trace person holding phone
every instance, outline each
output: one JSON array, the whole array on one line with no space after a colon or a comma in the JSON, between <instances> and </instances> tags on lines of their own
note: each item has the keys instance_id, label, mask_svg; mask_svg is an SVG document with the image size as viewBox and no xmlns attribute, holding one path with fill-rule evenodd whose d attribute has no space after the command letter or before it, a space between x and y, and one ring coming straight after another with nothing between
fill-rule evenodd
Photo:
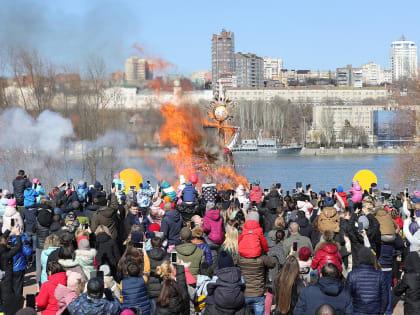
<instances>
[{"instance_id":1,"label":"person holding phone","mask_svg":"<svg viewBox=\"0 0 420 315\"><path fill-rule=\"evenodd\" d=\"M16 206L16 199L8 199L7 204L3 218L2 233L5 233L6 229L7 230L11 231L12 227L17 227L18 231L19 229L19 234L23 234L24 226L22 218L19 212L17 211Z\"/></svg>"},{"instance_id":2,"label":"person holding phone","mask_svg":"<svg viewBox=\"0 0 420 315\"><path fill-rule=\"evenodd\" d=\"M300 235L299 231L300 229L299 224L295 222L291 222L289 225L289 236L283 243L283 248L285 253L291 253L289 252L293 249L292 247L294 242L298 243L297 244L297 250L293 252L293 256L297 257L299 252L300 248L305 247L306 247L310 248L311 252L312 253L313 253L313 249L311 241L308 237Z\"/></svg>"},{"instance_id":3,"label":"person holding phone","mask_svg":"<svg viewBox=\"0 0 420 315\"><path fill-rule=\"evenodd\" d=\"M150 314L150 302L147 290L146 284L148 280L148 275L141 276L141 270L139 265L134 262L130 262L127 266L127 271L128 277L124 278L121 282L120 286L122 299L122 309L134 308L140 310L141 310L141 314ZM143 277L146 276L146 279Z\"/></svg>"}]
</instances>

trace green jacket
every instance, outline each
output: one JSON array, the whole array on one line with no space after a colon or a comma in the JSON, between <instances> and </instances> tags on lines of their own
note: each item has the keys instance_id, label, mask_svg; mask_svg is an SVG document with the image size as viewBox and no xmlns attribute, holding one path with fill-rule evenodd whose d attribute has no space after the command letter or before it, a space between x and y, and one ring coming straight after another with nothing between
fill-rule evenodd
<instances>
[{"instance_id":1,"label":"green jacket","mask_svg":"<svg viewBox=\"0 0 420 315\"><path fill-rule=\"evenodd\" d=\"M175 252L176 251L179 259L186 263L191 263L189 267L188 267L191 274L196 278L199 272L200 265L206 261L203 251L196 245L191 243L183 243L174 247Z\"/></svg>"}]
</instances>

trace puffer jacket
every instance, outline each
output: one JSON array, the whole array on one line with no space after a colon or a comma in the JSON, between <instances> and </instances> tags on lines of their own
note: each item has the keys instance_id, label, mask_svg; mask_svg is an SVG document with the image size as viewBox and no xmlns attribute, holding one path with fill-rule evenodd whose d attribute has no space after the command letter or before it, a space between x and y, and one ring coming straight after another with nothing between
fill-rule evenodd
<instances>
[{"instance_id":1,"label":"puffer jacket","mask_svg":"<svg viewBox=\"0 0 420 315\"><path fill-rule=\"evenodd\" d=\"M249 201L251 202L260 203L261 199L263 193L260 187L261 186L253 186L249 194Z\"/></svg>"},{"instance_id":2,"label":"puffer jacket","mask_svg":"<svg viewBox=\"0 0 420 315\"><path fill-rule=\"evenodd\" d=\"M122 308L125 309L134 307L141 310L142 314L149 314L150 310L150 302L145 281L144 281L143 277L129 277L122 280L121 285Z\"/></svg>"},{"instance_id":3,"label":"puffer jacket","mask_svg":"<svg viewBox=\"0 0 420 315\"><path fill-rule=\"evenodd\" d=\"M217 194L217 187L215 183L212 183L208 184L203 184L202 187L202 198L204 198L205 202L208 203L208 202L215 203Z\"/></svg>"},{"instance_id":4,"label":"puffer jacket","mask_svg":"<svg viewBox=\"0 0 420 315\"><path fill-rule=\"evenodd\" d=\"M111 194L111 207L103 207L99 208L97 212L93 215L91 224L91 228L92 232L95 232L98 226L101 225L107 226L111 234L111 238L114 240L118 240L118 231L119 219L117 213L118 207L118 203L117 198L115 194Z\"/></svg>"},{"instance_id":5,"label":"puffer jacket","mask_svg":"<svg viewBox=\"0 0 420 315\"><path fill-rule=\"evenodd\" d=\"M113 301L109 301L105 298L97 299L88 298L87 293L83 293L85 294L80 295L76 300L69 304L68 309L70 314L74 315L97 314L119 314L121 310L121 305L118 299L113 295ZM109 290L108 288L104 290Z\"/></svg>"},{"instance_id":6,"label":"puffer jacket","mask_svg":"<svg viewBox=\"0 0 420 315\"><path fill-rule=\"evenodd\" d=\"M116 243L108 234L104 233L99 233L96 237L96 245L95 243L96 251L96 262L98 266L106 264L110 266L112 274L115 275L118 262L121 257L119 249Z\"/></svg>"},{"instance_id":7,"label":"puffer jacket","mask_svg":"<svg viewBox=\"0 0 420 315\"><path fill-rule=\"evenodd\" d=\"M420 314L420 258L417 252L412 252L407 255L405 260L405 264L406 270L402 279L398 283L394 290L395 295L400 296L405 293L404 314Z\"/></svg>"},{"instance_id":8,"label":"puffer jacket","mask_svg":"<svg viewBox=\"0 0 420 315\"><path fill-rule=\"evenodd\" d=\"M264 198L265 204L268 209L275 209L278 207L282 206L281 197L279 193L276 189L272 189L266 198Z\"/></svg>"},{"instance_id":9,"label":"puffer jacket","mask_svg":"<svg viewBox=\"0 0 420 315\"><path fill-rule=\"evenodd\" d=\"M36 202L36 199L39 195L39 193L35 190L31 188L28 188L24 190L24 205L25 207L29 207L33 206Z\"/></svg>"},{"instance_id":10,"label":"puffer jacket","mask_svg":"<svg viewBox=\"0 0 420 315\"><path fill-rule=\"evenodd\" d=\"M13 270L14 272L26 270L27 257L29 257L32 253L32 247L28 241L28 240L25 235L21 235L21 240L23 244L21 251L16 254L13 258ZM14 234L11 238L13 244L17 244L17 239L15 235Z\"/></svg>"},{"instance_id":11,"label":"puffer jacket","mask_svg":"<svg viewBox=\"0 0 420 315\"><path fill-rule=\"evenodd\" d=\"M327 263L332 263L339 269L340 275L342 272L342 259L339 253L339 244L335 242L329 242L325 241L318 244L315 249L315 256L312 262L311 269L317 269L319 274L321 274L321 270L323 266Z\"/></svg>"},{"instance_id":12,"label":"puffer jacket","mask_svg":"<svg viewBox=\"0 0 420 315\"><path fill-rule=\"evenodd\" d=\"M174 249L177 253L178 258L185 263L191 263L189 267L189 270L192 275L196 278L199 272L199 269L202 263L205 262L205 258L203 252L199 247L194 244L190 243L184 243L177 245Z\"/></svg>"},{"instance_id":13,"label":"puffer jacket","mask_svg":"<svg viewBox=\"0 0 420 315\"><path fill-rule=\"evenodd\" d=\"M260 215L260 222L262 217L263 233L267 233L272 230L275 221L278 216L276 208L264 208L258 207L258 211Z\"/></svg>"},{"instance_id":14,"label":"puffer jacket","mask_svg":"<svg viewBox=\"0 0 420 315\"><path fill-rule=\"evenodd\" d=\"M218 245L220 245L224 242L225 238L225 234L223 226L223 220L220 215L220 211L218 210L210 210L205 213L205 215L203 219L203 223L202 228L205 233L208 233L208 238L214 243Z\"/></svg>"},{"instance_id":15,"label":"puffer jacket","mask_svg":"<svg viewBox=\"0 0 420 315\"><path fill-rule=\"evenodd\" d=\"M346 287L352 297L353 309L354 314L384 314L388 301L388 292L384 276L382 272L375 269L373 265L360 264L357 268L353 269L348 275L346 283Z\"/></svg>"},{"instance_id":16,"label":"puffer jacket","mask_svg":"<svg viewBox=\"0 0 420 315\"><path fill-rule=\"evenodd\" d=\"M46 238L50 235L50 230L49 226L43 226L37 219L37 221L32 230L34 232L36 232L36 248L39 249L43 249Z\"/></svg>"},{"instance_id":17,"label":"puffer jacket","mask_svg":"<svg viewBox=\"0 0 420 315\"><path fill-rule=\"evenodd\" d=\"M218 314L224 314L239 310L244 307L245 303L245 298L244 293L245 287L245 283L242 282L240 269L237 267L227 267L225 268L219 269L216 273L217 278L216 282L210 282L207 286L207 291L209 296L214 296L215 305L216 309L221 313Z\"/></svg>"},{"instance_id":18,"label":"puffer jacket","mask_svg":"<svg viewBox=\"0 0 420 315\"><path fill-rule=\"evenodd\" d=\"M349 204L347 200L347 196L346 192L338 192L337 194L340 196L346 208L350 205Z\"/></svg>"},{"instance_id":19,"label":"puffer jacket","mask_svg":"<svg viewBox=\"0 0 420 315\"><path fill-rule=\"evenodd\" d=\"M42 250L41 255L40 261L41 263L41 283L43 283L47 281L48 279L48 275L46 270L47 266L48 260L49 255L56 250L57 250L61 247L49 247L46 249Z\"/></svg>"},{"instance_id":20,"label":"puffer jacket","mask_svg":"<svg viewBox=\"0 0 420 315\"><path fill-rule=\"evenodd\" d=\"M361 186L359 184L355 184L350 190L351 195L352 193L352 198L353 203L357 203L362 202L363 191L362 190Z\"/></svg>"},{"instance_id":21,"label":"puffer jacket","mask_svg":"<svg viewBox=\"0 0 420 315\"><path fill-rule=\"evenodd\" d=\"M22 218L20 214L17 210L16 208L10 206L6 206L5 211L3 218L2 233L5 233L6 229L10 231L12 229L11 224L11 220L14 219L14 223L16 227L18 227L20 233L21 235L24 231L24 224Z\"/></svg>"},{"instance_id":22,"label":"puffer jacket","mask_svg":"<svg viewBox=\"0 0 420 315\"><path fill-rule=\"evenodd\" d=\"M263 253L269 251L268 245L266 240L263 234L263 231L258 222L253 220L249 220L245 222L241 235L240 234L238 241L238 252L244 257L249 258L258 257Z\"/></svg>"},{"instance_id":23,"label":"puffer jacket","mask_svg":"<svg viewBox=\"0 0 420 315\"><path fill-rule=\"evenodd\" d=\"M40 289L38 296L36 296L36 304L38 308L45 309L40 313L43 315L55 315L59 309L57 300L55 296L55 290L59 284L66 286L67 284L67 278L65 272L59 272L48 277L48 281L43 284Z\"/></svg>"},{"instance_id":24,"label":"puffer jacket","mask_svg":"<svg viewBox=\"0 0 420 315\"><path fill-rule=\"evenodd\" d=\"M380 225L380 229L381 235L388 234L395 234L398 227L396 223L388 213L385 209L378 209L376 212L375 217L379 223Z\"/></svg>"},{"instance_id":25,"label":"puffer jacket","mask_svg":"<svg viewBox=\"0 0 420 315\"><path fill-rule=\"evenodd\" d=\"M167 261L169 257L166 251L160 248L153 248L147 252L150 262L150 275L149 280L147 284L147 290L150 298L156 298L160 295L161 285L161 280L160 276L156 272L156 268L162 264L163 262Z\"/></svg>"},{"instance_id":26,"label":"puffer jacket","mask_svg":"<svg viewBox=\"0 0 420 315\"><path fill-rule=\"evenodd\" d=\"M23 205L24 197L24 192L25 188L29 185L31 185L30 181L22 176L17 176L13 181L13 194L14 194L18 205Z\"/></svg>"},{"instance_id":27,"label":"puffer jacket","mask_svg":"<svg viewBox=\"0 0 420 315\"><path fill-rule=\"evenodd\" d=\"M246 258L240 255L237 262L241 272L246 284L245 297L260 297L264 295L265 289L265 277L267 269L270 269L275 267L276 262L274 258L264 255L259 257L253 258Z\"/></svg>"},{"instance_id":28,"label":"puffer jacket","mask_svg":"<svg viewBox=\"0 0 420 315\"><path fill-rule=\"evenodd\" d=\"M35 225L36 221L37 209L36 207L31 207L33 208L25 208L23 212L23 219L25 227L25 231L28 232L28 231L31 232L34 225Z\"/></svg>"},{"instance_id":29,"label":"puffer jacket","mask_svg":"<svg viewBox=\"0 0 420 315\"><path fill-rule=\"evenodd\" d=\"M96 255L96 251L95 249L83 250L78 249L76 250L75 251L75 258L74 260L70 259L59 259L58 261L63 267L68 268L79 266L82 268L84 273L88 280L89 278L90 280L91 272L96 271L94 261Z\"/></svg>"},{"instance_id":30,"label":"puffer jacket","mask_svg":"<svg viewBox=\"0 0 420 315\"><path fill-rule=\"evenodd\" d=\"M284 252L283 245L282 243L278 243L269 249L271 250L268 252L268 256L273 257L276 261L276 266L273 268L269 270L269 282L272 284L280 271L286 260L286 256Z\"/></svg>"},{"instance_id":31,"label":"puffer jacket","mask_svg":"<svg viewBox=\"0 0 420 315\"><path fill-rule=\"evenodd\" d=\"M195 194L196 192L194 187L191 182L187 182L182 192L183 198L182 198L184 202L195 202Z\"/></svg>"},{"instance_id":32,"label":"puffer jacket","mask_svg":"<svg viewBox=\"0 0 420 315\"><path fill-rule=\"evenodd\" d=\"M181 230L183 225L183 220L180 214L177 210L174 210L166 212L162 219L161 227L160 231L163 232L164 236L168 241L168 245L175 245L179 243L180 233Z\"/></svg>"},{"instance_id":33,"label":"puffer jacket","mask_svg":"<svg viewBox=\"0 0 420 315\"><path fill-rule=\"evenodd\" d=\"M203 252L205 256L207 264L211 265L209 266L213 265L213 261L212 254L210 247L202 238L193 238L190 242L198 246Z\"/></svg>"}]
</instances>

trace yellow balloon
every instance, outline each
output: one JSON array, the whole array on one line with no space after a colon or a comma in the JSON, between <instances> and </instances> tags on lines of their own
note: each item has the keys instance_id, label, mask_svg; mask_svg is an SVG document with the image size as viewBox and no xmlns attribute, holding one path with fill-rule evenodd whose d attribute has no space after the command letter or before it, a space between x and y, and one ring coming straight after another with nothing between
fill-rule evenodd
<instances>
[{"instance_id":1,"label":"yellow balloon","mask_svg":"<svg viewBox=\"0 0 420 315\"><path fill-rule=\"evenodd\" d=\"M120 179L125 181L125 193L128 194L131 185L132 186L136 186L136 190L138 190L139 186L139 184L143 182L142 176L137 170L133 169L126 169L120 172Z\"/></svg>"},{"instance_id":2,"label":"yellow balloon","mask_svg":"<svg viewBox=\"0 0 420 315\"><path fill-rule=\"evenodd\" d=\"M353 180L354 181L358 181L363 190L365 190L369 191L370 190L372 182L378 184L376 175L371 171L369 170L360 170L354 175Z\"/></svg>"}]
</instances>

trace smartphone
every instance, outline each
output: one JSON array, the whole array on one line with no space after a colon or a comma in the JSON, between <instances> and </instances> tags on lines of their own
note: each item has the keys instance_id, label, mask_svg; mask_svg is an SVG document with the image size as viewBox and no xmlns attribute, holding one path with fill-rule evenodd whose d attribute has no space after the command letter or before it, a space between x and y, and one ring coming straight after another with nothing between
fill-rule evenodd
<instances>
[{"instance_id":1,"label":"smartphone","mask_svg":"<svg viewBox=\"0 0 420 315\"><path fill-rule=\"evenodd\" d=\"M296 189L298 189L302 187L302 182L296 182Z\"/></svg>"},{"instance_id":2,"label":"smartphone","mask_svg":"<svg viewBox=\"0 0 420 315\"><path fill-rule=\"evenodd\" d=\"M286 195L289 196L289 191L286 191Z\"/></svg>"},{"instance_id":3,"label":"smartphone","mask_svg":"<svg viewBox=\"0 0 420 315\"><path fill-rule=\"evenodd\" d=\"M264 193L268 193L269 191L269 189L264 189Z\"/></svg>"},{"instance_id":4,"label":"smartphone","mask_svg":"<svg viewBox=\"0 0 420 315\"><path fill-rule=\"evenodd\" d=\"M406 194L405 195L407 199L409 196L409 192L408 188L405 189Z\"/></svg>"},{"instance_id":5,"label":"smartphone","mask_svg":"<svg viewBox=\"0 0 420 315\"><path fill-rule=\"evenodd\" d=\"M292 192L294 195L296 193L296 189L293 189Z\"/></svg>"},{"instance_id":6,"label":"smartphone","mask_svg":"<svg viewBox=\"0 0 420 315\"><path fill-rule=\"evenodd\" d=\"M33 185L33 189L36 190L37 186L37 183L34 183Z\"/></svg>"},{"instance_id":7,"label":"smartphone","mask_svg":"<svg viewBox=\"0 0 420 315\"><path fill-rule=\"evenodd\" d=\"M138 249L143 249L143 242L135 242L133 246Z\"/></svg>"},{"instance_id":8,"label":"smartphone","mask_svg":"<svg viewBox=\"0 0 420 315\"><path fill-rule=\"evenodd\" d=\"M136 188L136 186L130 186L130 190L133 190L133 192Z\"/></svg>"},{"instance_id":9,"label":"smartphone","mask_svg":"<svg viewBox=\"0 0 420 315\"><path fill-rule=\"evenodd\" d=\"M113 182L111 186L111 188L115 188L115 183Z\"/></svg>"},{"instance_id":10,"label":"smartphone","mask_svg":"<svg viewBox=\"0 0 420 315\"><path fill-rule=\"evenodd\" d=\"M122 187L122 185L120 184L118 184L118 190L121 191Z\"/></svg>"},{"instance_id":11,"label":"smartphone","mask_svg":"<svg viewBox=\"0 0 420 315\"><path fill-rule=\"evenodd\" d=\"M298 246L298 242L293 242L293 251L295 251L296 253Z\"/></svg>"},{"instance_id":12,"label":"smartphone","mask_svg":"<svg viewBox=\"0 0 420 315\"><path fill-rule=\"evenodd\" d=\"M307 191L311 188L311 184L307 184L306 187L306 191Z\"/></svg>"},{"instance_id":13,"label":"smartphone","mask_svg":"<svg viewBox=\"0 0 420 315\"><path fill-rule=\"evenodd\" d=\"M177 261L177 253L175 252L171 252L171 263L175 264Z\"/></svg>"},{"instance_id":14,"label":"smartphone","mask_svg":"<svg viewBox=\"0 0 420 315\"><path fill-rule=\"evenodd\" d=\"M193 229L195 228L195 223L196 222L192 221L190 223L190 228Z\"/></svg>"},{"instance_id":15,"label":"smartphone","mask_svg":"<svg viewBox=\"0 0 420 315\"><path fill-rule=\"evenodd\" d=\"M159 187L159 193L163 192L162 191L161 187Z\"/></svg>"},{"instance_id":16,"label":"smartphone","mask_svg":"<svg viewBox=\"0 0 420 315\"><path fill-rule=\"evenodd\" d=\"M150 185L150 181L149 180L145 181Z\"/></svg>"},{"instance_id":17,"label":"smartphone","mask_svg":"<svg viewBox=\"0 0 420 315\"><path fill-rule=\"evenodd\" d=\"M15 225L15 220L13 217L11 220L11 227L14 227Z\"/></svg>"},{"instance_id":18,"label":"smartphone","mask_svg":"<svg viewBox=\"0 0 420 315\"><path fill-rule=\"evenodd\" d=\"M243 203L240 203L240 208L243 209Z\"/></svg>"},{"instance_id":19,"label":"smartphone","mask_svg":"<svg viewBox=\"0 0 420 315\"><path fill-rule=\"evenodd\" d=\"M410 209L409 212L410 210L410 217L413 218L414 218L414 209Z\"/></svg>"},{"instance_id":20,"label":"smartphone","mask_svg":"<svg viewBox=\"0 0 420 315\"><path fill-rule=\"evenodd\" d=\"M358 224L358 229L359 233L362 233L363 231L363 224L364 223L360 222Z\"/></svg>"},{"instance_id":21,"label":"smartphone","mask_svg":"<svg viewBox=\"0 0 420 315\"><path fill-rule=\"evenodd\" d=\"M92 279L93 278L99 278L103 280L104 279L104 275L103 271L95 270L97 271L92 271L90 274Z\"/></svg>"},{"instance_id":22,"label":"smartphone","mask_svg":"<svg viewBox=\"0 0 420 315\"><path fill-rule=\"evenodd\" d=\"M333 188L332 191L333 194L335 194L337 190L336 188Z\"/></svg>"},{"instance_id":23,"label":"smartphone","mask_svg":"<svg viewBox=\"0 0 420 315\"><path fill-rule=\"evenodd\" d=\"M84 229L88 230L87 229L89 228L89 224L87 223L84 224Z\"/></svg>"},{"instance_id":24,"label":"smartphone","mask_svg":"<svg viewBox=\"0 0 420 315\"><path fill-rule=\"evenodd\" d=\"M36 308L35 303L35 295L33 294L27 294L26 297L26 307L30 307L35 309Z\"/></svg>"}]
</instances>

